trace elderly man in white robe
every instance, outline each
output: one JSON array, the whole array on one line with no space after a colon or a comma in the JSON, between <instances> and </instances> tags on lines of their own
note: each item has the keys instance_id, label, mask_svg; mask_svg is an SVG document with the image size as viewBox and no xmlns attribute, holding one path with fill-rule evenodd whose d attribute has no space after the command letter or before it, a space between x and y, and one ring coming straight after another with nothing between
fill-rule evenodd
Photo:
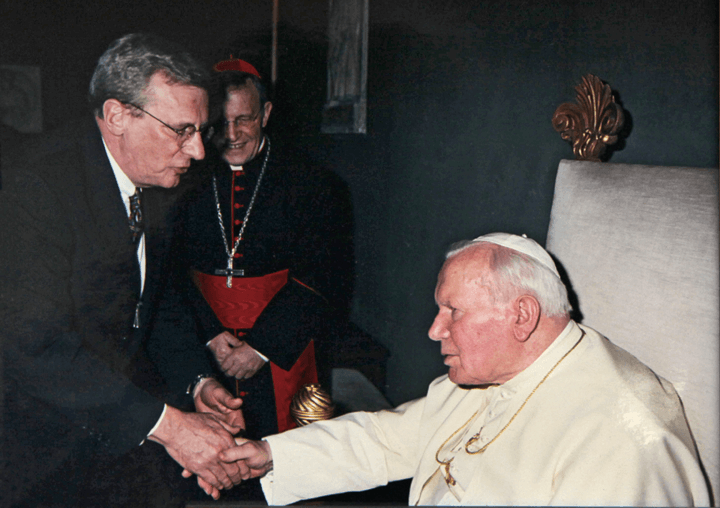
<instances>
[{"instance_id":1,"label":"elderly man in white robe","mask_svg":"<svg viewBox=\"0 0 720 508\"><path fill-rule=\"evenodd\" d=\"M439 341L448 373L432 382L426 396L388 411L354 413L255 441L237 440L238 446L220 453L223 460L240 462L244 477L260 477L269 504L277 505L340 492L364 490L411 477L410 505L585 505L686 506L710 504L709 492L678 395L671 384L597 332L570 320L567 293L551 257L533 240L503 233L493 233L452 248L439 275L435 295L439 311L428 333L432 340ZM216 497L219 493L206 484L206 491Z\"/></svg>"}]
</instances>

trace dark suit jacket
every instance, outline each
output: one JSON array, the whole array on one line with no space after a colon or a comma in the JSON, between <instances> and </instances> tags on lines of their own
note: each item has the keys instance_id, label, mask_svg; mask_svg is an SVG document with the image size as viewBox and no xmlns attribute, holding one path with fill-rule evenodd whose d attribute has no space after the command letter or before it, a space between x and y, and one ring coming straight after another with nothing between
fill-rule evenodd
<instances>
[{"instance_id":1,"label":"dark suit jacket","mask_svg":"<svg viewBox=\"0 0 720 508\"><path fill-rule=\"evenodd\" d=\"M25 165L3 168L3 187L0 196L0 320L3 348L5 396L4 413L7 471L14 483L31 485L53 471L98 455L122 454L138 446L160 417L165 402L175 406L192 403L183 391L198 373L210 372L210 364L177 297L168 297L160 309L158 302L167 278L166 268L171 240L173 191L150 189L143 191L147 261L146 281L142 298L139 329L132 329L133 318L140 291L140 273L124 206L94 119L72 126L38 143Z\"/></svg>"}]
</instances>

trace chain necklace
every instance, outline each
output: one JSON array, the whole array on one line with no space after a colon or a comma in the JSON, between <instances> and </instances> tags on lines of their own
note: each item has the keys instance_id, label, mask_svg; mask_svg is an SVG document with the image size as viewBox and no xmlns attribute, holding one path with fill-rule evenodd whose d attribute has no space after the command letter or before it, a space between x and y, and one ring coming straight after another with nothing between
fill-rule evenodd
<instances>
[{"instance_id":1,"label":"chain necklace","mask_svg":"<svg viewBox=\"0 0 720 508\"><path fill-rule=\"evenodd\" d=\"M226 284L228 288L232 288L232 279L233 275L244 276L244 270L233 270L233 259L248 223L261 182L266 169L270 153L271 147L269 138L265 138L268 144L266 153L258 180L256 184L241 227L237 238L231 250L230 250L225 229L218 192L216 175L213 173L213 187L218 219L223 240L223 244L228 258L226 269L215 269L215 275L223 275L227 277Z\"/></svg>"},{"instance_id":2,"label":"chain necklace","mask_svg":"<svg viewBox=\"0 0 720 508\"><path fill-rule=\"evenodd\" d=\"M508 422L494 438L477 451L472 451L468 448L479 439L482 428L467 441L464 446L466 453L473 455L483 453L511 424L525 406L530 399L538 389L565 358L574 350L584 337L586 331L582 330L582 335L578 340L558 361L547 373L535 387ZM448 438L444 442L438 449L435 456L435 460L444 470L444 476L446 483L450 486L456 486L456 481L450 472L450 466L455 457L454 456L445 461L439 458L439 453L458 433L469 425L476 417L480 410L478 410L460 427Z\"/></svg>"}]
</instances>

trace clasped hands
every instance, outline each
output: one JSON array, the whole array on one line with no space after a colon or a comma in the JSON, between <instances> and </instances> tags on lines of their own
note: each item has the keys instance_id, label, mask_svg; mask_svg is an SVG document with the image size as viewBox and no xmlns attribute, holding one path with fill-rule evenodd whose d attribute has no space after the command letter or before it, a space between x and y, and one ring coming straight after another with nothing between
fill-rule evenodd
<instances>
[{"instance_id":1,"label":"clasped hands","mask_svg":"<svg viewBox=\"0 0 720 508\"><path fill-rule=\"evenodd\" d=\"M266 362L247 342L242 341L226 331L213 338L208 345L221 369L227 376L239 379L248 379L254 376Z\"/></svg>"}]
</instances>

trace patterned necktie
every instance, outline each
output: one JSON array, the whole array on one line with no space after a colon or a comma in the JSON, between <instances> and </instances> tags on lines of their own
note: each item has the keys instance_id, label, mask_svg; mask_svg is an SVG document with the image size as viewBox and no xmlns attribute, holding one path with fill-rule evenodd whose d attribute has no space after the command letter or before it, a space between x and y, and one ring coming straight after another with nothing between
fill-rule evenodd
<instances>
[{"instance_id":1,"label":"patterned necktie","mask_svg":"<svg viewBox=\"0 0 720 508\"><path fill-rule=\"evenodd\" d=\"M141 200L141 191L137 187L135 193L130 198L130 214L128 218L128 221L130 229L133 234L133 243L138 243L143 233L143 218Z\"/></svg>"}]
</instances>

